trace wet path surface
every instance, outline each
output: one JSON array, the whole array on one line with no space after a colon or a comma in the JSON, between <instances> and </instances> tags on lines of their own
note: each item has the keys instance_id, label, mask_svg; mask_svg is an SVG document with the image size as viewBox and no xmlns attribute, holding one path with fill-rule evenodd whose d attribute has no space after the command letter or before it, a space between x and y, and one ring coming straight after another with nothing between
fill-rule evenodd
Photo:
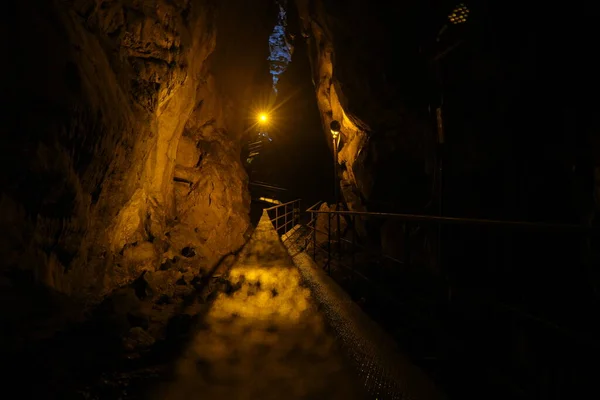
<instances>
[{"instance_id":1,"label":"wet path surface","mask_svg":"<svg viewBox=\"0 0 600 400\"><path fill-rule=\"evenodd\" d=\"M356 399L366 398L353 371L345 361L335 337L329 330L322 315L311 298L311 291L302 285L300 274L274 231L268 218L262 218L252 237L229 272L229 280L233 286L228 293L219 293L180 359L175 363L173 379L154 393L154 399L185 399L196 398L217 399Z\"/></svg>"},{"instance_id":2,"label":"wet path surface","mask_svg":"<svg viewBox=\"0 0 600 400\"><path fill-rule=\"evenodd\" d=\"M430 381L398 351L396 344L331 280L289 236L283 238L287 251L265 216L237 258L233 256L209 274L203 275L189 295L172 297L165 303L163 297L149 296L140 300L137 288L123 288L89 311L83 319L73 321L41 339L25 341L19 346L0 346L0 355L10 373L4 375L8 392L20 393L19 398L91 400L226 399L383 399L443 400ZM31 376L35 377L35 385L31 385Z\"/></svg>"}]
</instances>

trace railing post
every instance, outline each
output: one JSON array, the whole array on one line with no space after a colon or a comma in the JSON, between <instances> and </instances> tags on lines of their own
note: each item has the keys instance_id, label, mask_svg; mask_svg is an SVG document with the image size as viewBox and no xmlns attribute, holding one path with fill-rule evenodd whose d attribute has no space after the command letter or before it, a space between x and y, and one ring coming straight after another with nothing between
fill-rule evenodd
<instances>
[{"instance_id":1,"label":"railing post","mask_svg":"<svg viewBox=\"0 0 600 400\"><path fill-rule=\"evenodd\" d=\"M276 207L275 210L275 229L277 233L278 231L278 209L280 208Z\"/></svg>"},{"instance_id":2,"label":"railing post","mask_svg":"<svg viewBox=\"0 0 600 400\"><path fill-rule=\"evenodd\" d=\"M355 251L356 241L356 216L352 215L351 219L352 227L352 259L351 263L352 277L352 284L354 284L355 278L355 257L356 249Z\"/></svg>"},{"instance_id":3,"label":"railing post","mask_svg":"<svg viewBox=\"0 0 600 400\"><path fill-rule=\"evenodd\" d=\"M405 222L403 225L404 233L404 263L405 267L409 267L410 265L410 227L409 222Z\"/></svg>"},{"instance_id":4,"label":"railing post","mask_svg":"<svg viewBox=\"0 0 600 400\"><path fill-rule=\"evenodd\" d=\"M311 213L311 217L313 225L313 260L316 261L316 236L317 230L316 232L317 224L316 213Z\"/></svg>"},{"instance_id":5,"label":"railing post","mask_svg":"<svg viewBox=\"0 0 600 400\"><path fill-rule=\"evenodd\" d=\"M287 231L287 214L288 216L287 207L288 207L287 202L284 207L284 223L283 227L284 227L282 235L286 233Z\"/></svg>"},{"instance_id":6,"label":"railing post","mask_svg":"<svg viewBox=\"0 0 600 400\"><path fill-rule=\"evenodd\" d=\"M327 213L328 217L328 260L327 262L328 274L331 275L331 246L332 248L331 239L331 213L329 212Z\"/></svg>"},{"instance_id":7,"label":"railing post","mask_svg":"<svg viewBox=\"0 0 600 400\"><path fill-rule=\"evenodd\" d=\"M337 226L337 248L338 252L337 256L338 260L338 265L342 266L341 265L342 250L341 239L341 233L340 224L339 203L335 210L339 212L336 214Z\"/></svg>"}]
</instances>

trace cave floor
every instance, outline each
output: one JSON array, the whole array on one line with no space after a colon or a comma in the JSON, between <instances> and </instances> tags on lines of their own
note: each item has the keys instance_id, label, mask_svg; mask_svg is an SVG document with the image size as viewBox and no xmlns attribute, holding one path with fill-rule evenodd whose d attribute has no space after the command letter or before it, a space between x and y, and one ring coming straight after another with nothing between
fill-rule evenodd
<instances>
[{"instance_id":1,"label":"cave floor","mask_svg":"<svg viewBox=\"0 0 600 400\"><path fill-rule=\"evenodd\" d=\"M174 366L174 378L157 391L155 398L182 399L194 398L199 392L208 399L350 399L365 398L353 372L347 365L333 336L328 330L323 317L312 300L310 290L302 285L300 275L287 252L280 242L268 218L263 216L250 240L229 272L229 281L234 289L229 293L220 293L208 311L203 322Z\"/></svg>"}]
</instances>

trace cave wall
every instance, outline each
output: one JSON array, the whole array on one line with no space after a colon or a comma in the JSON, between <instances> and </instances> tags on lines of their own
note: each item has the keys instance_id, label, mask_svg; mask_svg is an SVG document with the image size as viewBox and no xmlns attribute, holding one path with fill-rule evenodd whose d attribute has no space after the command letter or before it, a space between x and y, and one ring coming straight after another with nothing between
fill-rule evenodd
<instances>
[{"instance_id":1,"label":"cave wall","mask_svg":"<svg viewBox=\"0 0 600 400\"><path fill-rule=\"evenodd\" d=\"M342 190L349 208L404 212L437 213L440 207L438 193L443 192L443 214L457 216L589 223L600 204L593 194L594 171L600 164L598 135L590 118L594 106L574 92L583 87L597 87L592 65L596 65L587 49L592 45L589 29L584 23L573 29L556 28L550 21L559 18L555 10L546 9L542 18L537 8L526 6L515 12L501 4L482 0L470 2L471 18L464 26L447 25L439 43L435 37L447 21L446 16L456 4L443 0L399 2L385 6L361 0L296 0L302 27L298 33L308 44L318 105L322 115L324 132L329 137L329 122L334 118L342 123L342 146L339 151ZM435 110L441 103L443 107L445 141L442 149L438 145ZM441 166L444 179L438 179Z\"/></svg>"},{"instance_id":2,"label":"cave wall","mask_svg":"<svg viewBox=\"0 0 600 400\"><path fill-rule=\"evenodd\" d=\"M471 10L469 23L458 27L447 26L439 42L435 40L455 2L447 1L405 1L387 5L359 0L296 0L302 27L300 33L308 44L318 105L322 116L324 133L329 138L329 123L334 118L342 123L342 145L339 155L345 201L351 210L427 213L449 216L599 225L598 173L600 164L600 136L594 120L598 102L592 98L598 87L597 63L591 50L596 45L591 22L584 21L581 5L558 10L525 3L514 9L505 3L482 0L466 2ZM390 270L399 272L407 293L417 286L419 293L406 309L419 309L422 296L444 302L446 297L426 294L430 288L445 288L451 311L438 319L458 333L449 342L449 362L451 381L448 391L472 389L473 373L484 388L492 387L505 398L535 397L534 393L567 393L572 390L565 365L580 365L569 356L576 353L570 340L563 341L538 325L531 314L574 330L586 331L597 297L598 234L583 238L571 232L546 232L467 225L446 225L438 232L422 224L410 236L403 233L402 224L388 221L382 226L372 225L367 239L378 240L384 253L400 259L410 254L409 274L402 275L404 267L394 263ZM437 143L435 108L443 105L444 143ZM499 365L506 365L506 384L497 385ZM511 313L492 311L505 302L516 305ZM568 356L544 356L561 347ZM477 371L460 369L460 365L477 365ZM505 343L491 352L489 343ZM422 331L441 332L437 326Z\"/></svg>"},{"instance_id":3,"label":"cave wall","mask_svg":"<svg viewBox=\"0 0 600 400\"><path fill-rule=\"evenodd\" d=\"M122 1L60 0L12 4L2 18L2 49L13 62L3 63L2 93L12 101L2 109L0 229L3 233L0 250L4 273L16 274L76 297L97 298L139 277L144 271L153 271L186 248L193 271L212 267L222 256L241 247L248 227L249 199L246 176L239 159L240 118L228 111L248 99L219 93L219 82L231 78L229 74L213 75L220 66L211 56L218 50L219 12L239 13L235 1L185 0ZM246 64L246 70L234 72L241 83L252 81L263 60L263 53L249 54L238 61ZM257 29L245 37L267 46L268 29ZM268 7L257 3L254 13L263 19ZM220 37L223 44L241 37Z\"/></svg>"},{"instance_id":4,"label":"cave wall","mask_svg":"<svg viewBox=\"0 0 600 400\"><path fill-rule=\"evenodd\" d=\"M410 40L415 34L401 24L409 17L414 18L414 13L403 12L403 9L412 9L410 2L387 7L356 0L347 2L297 0L296 4L301 22L300 35L308 44L318 105L322 115L324 131L329 138L329 123L335 119L341 122L341 143L338 156L342 172L341 185L345 200L350 209L394 209L400 203L404 211L422 209L431 198L430 184L433 166L431 158L435 138L424 114L423 88L419 88L425 71L418 55L418 48ZM411 190L403 190L402 185L411 185Z\"/></svg>"}]
</instances>

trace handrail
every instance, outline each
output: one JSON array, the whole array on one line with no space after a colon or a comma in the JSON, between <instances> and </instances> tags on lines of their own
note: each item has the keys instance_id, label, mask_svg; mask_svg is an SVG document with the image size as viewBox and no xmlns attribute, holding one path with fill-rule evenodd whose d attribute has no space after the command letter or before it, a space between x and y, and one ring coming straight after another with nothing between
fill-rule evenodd
<instances>
[{"instance_id":1,"label":"handrail","mask_svg":"<svg viewBox=\"0 0 600 400\"><path fill-rule=\"evenodd\" d=\"M288 212L287 212L284 214L278 216L278 217L271 219L271 221L276 221L284 217L286 217L291 214L295 214L295 211L293 210Z\"/></svg>"},{"instance_id":2,"label":"handrail","mask_svg":"<svg viewBox=\"0 0 600 400\"><path fill-rule=\"evenodd\" d=\"M297 199L286 203L280 204L264 209L267 213L274 211L275 215L269 215L270 219L278 235L282 229L282 235L286 233L297 224L300 219L301 212L300 208L301 204L301 199ZM279 209L283 209L282 213ZM281 223L279 221L283 219ZM291 210L288 209L290 206ZM291 223L291 228L289 226Z\"/></svg>"},{"instance_id":3,"label":"handrail","mask_svg":"<svg viewBox=\"0 0 600 400\"><path fill-rule=\"evenodd\" d=\"M313 211L314 208L323 203L323 201L319 201L312 206L307 209L306 212L310 212Z\"/></svg>"},{"instance_id":4,"label":"handrail","mask_svg":"<svg viewBox=\"0 0 600 400\"><path fill-rule=\"evenodd\" d=\"M351 241L342 237L341 236L338 240L341 242L363 249L370 253L400 264L405 263L393 257L383 253L379 254L375 251L369 248L358 243L354 243ZM317 229L311 225L310 221L306 226L311 232L313 231L325 235L329 235L329 232L327 232Z\"/></svg>"},{"instance_id":5,"label":"handrail","mask_svg":"<svg viewBox=\"0 0 600 400\"><path fill-rule=\"evenodd\" d=\"M304 249L325 271L354 296L363 297L374 307L384 304L397 307L406 318L404 330L415 329L414 334L444 332L438 327L453 326L455 314L470 313L470 307L476 304L474 319L482 306L498 319L497 325L516 324L527 335L542 331L554 340L576 341L579 345L600 351L597 330L592 323L574 323L563 310L553 311L553 301L546 305L543 301L546 296L556 296L555 291L528 292L529 288L522 284L542 281L536 274L549 270L551 275L545 284L561 285L563 274L556 267L572 259L577 268L565 265L577 274L564 291L581 289L587 292L566 303L571 307L585 301L593 307L598 299L596 279L597 256L592 237L600 232L597 227L565 223L539 222L377 212L320 210L321 201L306 209L307 219L301 237L304 241ZM395 221L398 226L393 235L387 235L375 228L373 238L365 222L370 219L376 222ZM541 260L528 271L527 267L533 260ZM475 252L469 254L472 239ZM565 245L563 250L553 247ZM577 251L570 259L570 251ZM537 350L530 350L537 357Z\"/></svg>"},{"instance_id":6,"label":"handrail","mask_svg":"<svg viewBox=\"0 0 600 400\"><path fill-rule=\"evenodd\" d=\"M249 182L249 185L272 189L279 191L287 191L287 189L275 186L260 182L256 182Z\"/></svg>"},{"instance_id":7,"label":"handrail","mask_svg":"<svg viewBox=\"0 0 600 400\"><path fill-rule=\"evenodd\" d=\"M427 215L404 214L396 213L369 212L351 211L338 211L332 210L326 211L312 210L318 203L309 208L305 212L321 214L338 214L343 215L400 219L406 221L459 224L482 225L495 225L511 227L532 228L557 229L584 231L593 231L594 227L582 225L566 224L541 223L525 221L494 220L470 218L450 217L446 217Z\"/></svg>"},{"instance_id":8,"label":"handrail","mask_svg":"<svg viewBox=\"0 0 600 400\"><path fill-rule=\"evenodd\" d=\"M269 208L266 208L263 210L270 211L274 209L286 206L297 202L301 201L301 199L297 199L286 203L279 204L275 206L273 206Z\"/></svg>"},{"instance_id":9,"label":"handrail","mask_svg":"<svg viewBox=\"0 0 600 400\"><path fill-rule=\"evenodd\" d=\"M313 253L313 259L316 260L316 250L326 253L326 263L324 267L331 274L331 264L337 257L337 265L352 270L352 275L356 275L369 282L368 278L355 269L355 248L361 248L370 253L370 249L356 242L356 219L360 217L370 217L402 220L405 229L404 238L406 251L404 262L385 254L376 254L383 259L387 259L396 263L410 266L410 246L408 242L410 235L406 229L411 223L440 223L474 225L484 225L505 227L583 232L588 234L597 232L597 227L569 224L540 223L524 221L510 221L467 218L447 217L393 213L349 211L338 211L332 210L320 211L315 209L323 202L318 202L305 211L311 214L311 218L307 226L312 237ZM336 233L337 241L333 236L334 234L331 229L332 219L335 215L350 217L351 234L352 240L342 237L339 225ZM351 266L346 265L341 259L342 248L341 243L350 245L352 253ZM317 228L316 223L318 214L328 214L328 231L326 232ZM317 232L328 237L324 240L328 243L327 249L318 244L316 236ZM337 255L332 251L337 249Z\"/></svg>"}]
</instances>

